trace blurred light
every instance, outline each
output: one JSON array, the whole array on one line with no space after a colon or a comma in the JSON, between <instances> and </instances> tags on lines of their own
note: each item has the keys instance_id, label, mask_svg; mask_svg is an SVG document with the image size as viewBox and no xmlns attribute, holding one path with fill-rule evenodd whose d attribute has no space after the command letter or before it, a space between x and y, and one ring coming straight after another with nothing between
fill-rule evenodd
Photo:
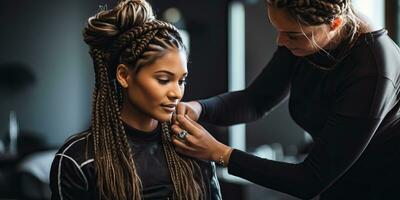
<instances>
[{"instance_id":1,"label":"blurred light","mask_svg":"<svg viewBox=\"0 0 400 200\"><path fill-rule=\"evenodd\" d=\"M234 91L241 90L245 88L245 9L243 3L239 2L234 2L229 5L228 30L228 36L229 40L228 47L228 83L229 91ZM240 124L229 127L229 145L234 148L242 150L246 150L246 138L245 133L246 129L245 124Z\"/></svg>"},{"instance_id":2,"label":"blurred light","mask_svg":"<svg viewBox=\"0 0 400 200\"><path fill-rule=\"evenodd\" d=\"M355 9L365 15L373 24L378 26L382 28L385 27L385 1L379 0L353 0L352 2Z\"/></svg>"},{"instance_id":3,"label":"blurred light","mask_svg":"<svg viewBox=\"0 0 400 200\"><path fill-rule=\"evenodd\" d=\"M182 19L180 11L176 8L172 7L173 8L168 8L164 13L163 18L169 22L175 24L173 23L177 23Z\"/></svg>"}]
</instances>

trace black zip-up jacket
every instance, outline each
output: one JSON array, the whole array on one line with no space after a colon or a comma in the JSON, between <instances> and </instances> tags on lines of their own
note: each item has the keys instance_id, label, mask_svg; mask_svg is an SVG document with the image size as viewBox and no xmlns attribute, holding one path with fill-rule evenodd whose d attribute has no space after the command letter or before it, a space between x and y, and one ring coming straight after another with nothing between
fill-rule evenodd
<instances>
[{"instance_id":1,"label":"black zip-up jacket","mask_svg":"<svg viewBox=\"0 0 400 200\"><path fill-rule=\"evenodd\" d=\"M90 132L87 132L75 135L64 144L56 154L52 164L50 176L50 185L52 193L52 200L99 199L96 184L96 179L94 167L93 150L93 138ZM125 130L134 155L134 159L139 178L141 179L143 189L142 194L142 198L146 200L172 199L173 186L167 164L161 139L161 126L151 132L142 132L131 127L125 124ZM219 185L216 173L215 164L212 162L198 161L202 173L206 194L204 194L205 199L210 200L218 200L222 199Z\"/></svg>"}]
</instances>

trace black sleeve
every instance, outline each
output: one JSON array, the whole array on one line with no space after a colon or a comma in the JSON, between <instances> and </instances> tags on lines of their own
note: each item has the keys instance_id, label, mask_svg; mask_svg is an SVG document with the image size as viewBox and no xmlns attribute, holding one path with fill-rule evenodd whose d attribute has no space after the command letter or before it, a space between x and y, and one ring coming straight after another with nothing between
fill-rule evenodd
<instances>
[{"instance_id":1,"label":"black sleeve","mask_svg":"<svg viewBox=\"0 0 400 200\"><path fill-rule=\"evenodd\" d=\"M202 106L202 113L199 120L201 120L220 125L229 125L252 121L262 117L265 113L270 111L283 100L288 96L289 92L292 71L293 71L297 59L286 47L278 47L271 60L258 77L252 82L250 86L243 90L239 91L226 93L207 99L198 101Z\"/></svg>"},{"instance_id":2,"label":"black sleeve","mask_svg":"<svg viewBox=\"0 0 400 200\"><path fill-rule=\"evenodd\" d=\"M332 184L342 175L346 172L359 157L367 146L386 113L392 108L395 103L396 88L391 81L385 78L369 77L365 77L356 81L352 81L345 89L337 94L335 105L331 114L319 136L314 139L314 144L312 150L304 161L298 164L293 164L285 163L259 158L238 150L234 150L230 158L228 169L231 174L242 177L252 182L301 198L311 198L322 192Z\"/></svg>"},{"instance_id":3,"label":"black sleeve","mask_svg":"<svg viewBox=\"0 0 400 200\"><path fill-rule=\"evenodd\" d=\"M50 173L50 186L52 194L51 200L57 200L61 199L66 200L89 199L88 194L88 183L86 178L80 167L73 158L66 155L61 154L57 154L53 161Z\"/></svg>"}]
</instances>

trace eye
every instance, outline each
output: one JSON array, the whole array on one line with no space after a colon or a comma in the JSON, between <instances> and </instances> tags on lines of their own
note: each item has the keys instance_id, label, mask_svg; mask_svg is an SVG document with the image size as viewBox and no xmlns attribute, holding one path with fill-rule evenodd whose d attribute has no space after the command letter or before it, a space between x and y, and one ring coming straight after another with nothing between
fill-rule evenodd
<instances>
[{"instance_id":1,"label":"eye","mask_svg":"<svg viewBox=\"0 0 400 200\"><path fill-rule=\"evenodd\" d=\"M299 39L299 36L289 35L288 34L288 38L291 40L295 40Z\"/></svg>"},{"instance_id":2,"label":"eye","mask_svg":"<svg viewBox=\"0 0 400 200\"><path fill-rule=\"evenodd\" d=\"M168 84L168 83L170 80L166 78L158 78L157 80L160 84L164 85Z\"/></svg>"},{"instance_id":3,"label":"eye","mask_svg":"<svg viewBox=\"0 0 400 200\"><path fill-rule=\"evenodd\" d=\"M179 81L179 85L181 85L182 86L187 84L187 81L188 80L184 79Z\"/></svg>"}]
</instances>

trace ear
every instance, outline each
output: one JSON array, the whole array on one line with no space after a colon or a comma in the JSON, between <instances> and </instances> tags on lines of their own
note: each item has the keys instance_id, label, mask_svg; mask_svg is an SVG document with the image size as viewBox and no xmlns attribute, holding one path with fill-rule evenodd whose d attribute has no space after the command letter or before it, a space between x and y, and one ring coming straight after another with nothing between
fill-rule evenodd
<instances>
[{"instance_id":1,"label":"ear","mask_svg":"<svg viewBox=\"0 0 400 200\"><path fill-rule=\"evenodd\" d=\"M341 17L339 17L335 18L331 23L330 26L333 31L338 29L338 28L342 26L343 20Z\"/></svg>"},{"instance_id":2,"label":"ear","mask_svg":"<svg viewBox=\"0 0 400 200\"><path fill-rule=\"evenodd\" d=\"M127 88L129 84L129 80L131 77L129 69L125 64L119 64L117 67L116 74L116 78L119 83L123 88Z\"/></svg>"}]
</instances>

